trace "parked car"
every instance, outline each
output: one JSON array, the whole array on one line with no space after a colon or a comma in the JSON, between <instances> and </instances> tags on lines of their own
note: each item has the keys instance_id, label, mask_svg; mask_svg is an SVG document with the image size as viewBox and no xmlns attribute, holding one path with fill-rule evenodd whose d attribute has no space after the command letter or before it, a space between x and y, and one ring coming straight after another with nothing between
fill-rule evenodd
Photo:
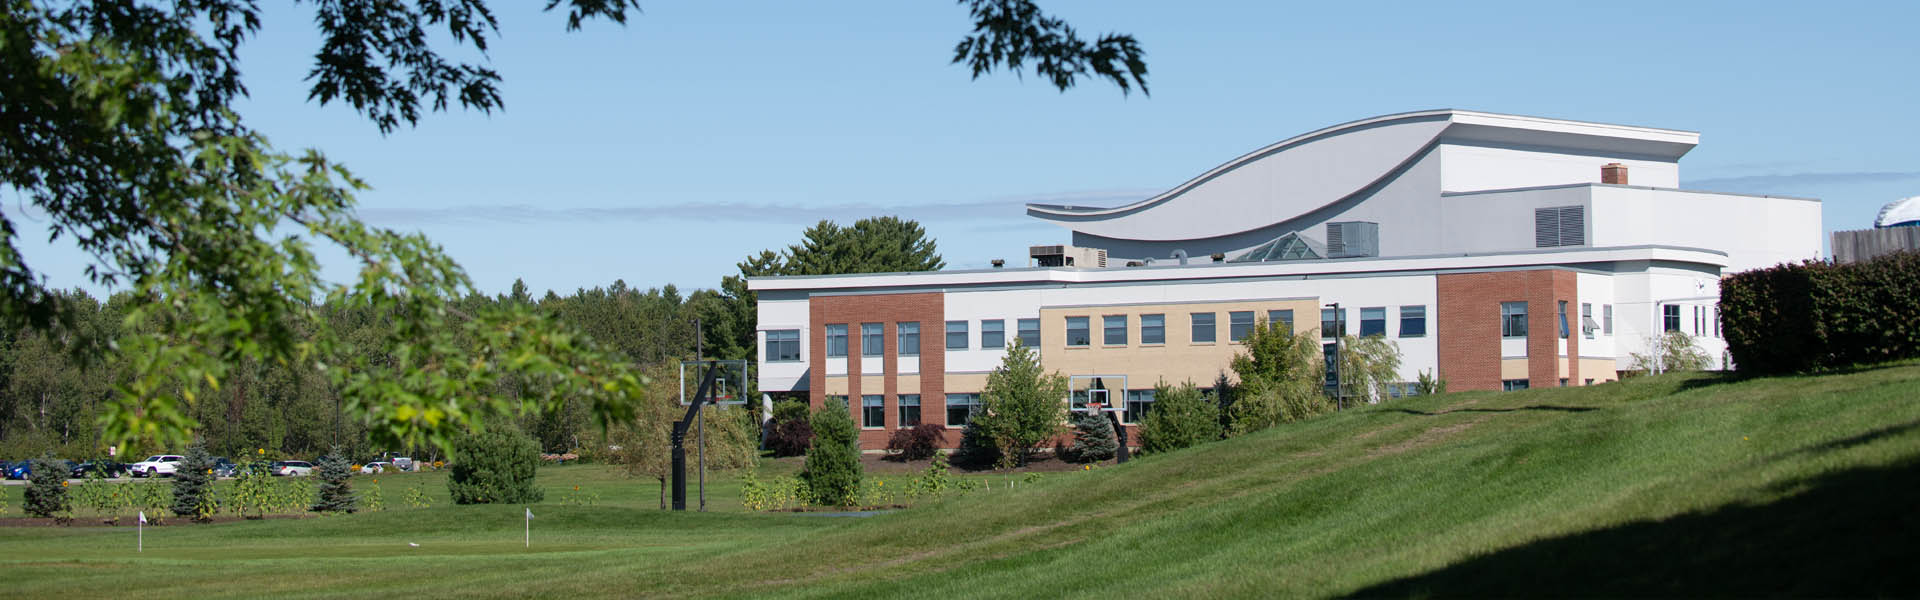
<instances>
[{"instance_id":1,"label":"parked car","mask_svg":"<svg viewBox=\"0 0 1920 600\"><path fill-rule=\"evenodd\" d=\"M311 475L314 468L312 463L305 461L279 461L273 464L272 471L272 475L283 476L306 476Z\"/></svg>"},{"instance_id":2,"label":"parked car","mask_svg":"<svg viewBox=\"0 0 1920 600\"><path fill-rule=\"evenodd\" d=\"M18 480L31 478L32 473L32 468L34 461L29 460L15 463L7 469L6 478ZM72 465L71 461L55 459L49 459L55 463L56 469L61 472L65 472L71 469Z\"/></svg>"},{"instance_id":3,"label":"parked car","mask_svg":"<svg viewBox=\"0 0 1920 600\"><path fill-rule=\"evenodd\" d=\"M97 471L102 477L115 478L126 476L128 471L127 464L109 461L90 461L74 465L69 472L69 477L73 479L84 479Z\"/></svg>"},{"instance_id":4,"label":"parked car","mask_svg":"<svg viewBox=\"0 0 1920 600\"><path fill-rule=\"evenodd\" d=\"M382 473L388 469L393 468L398 469L390 463L377 461L363 465L360 469L360 473L369 475Z\"/></svg>"},{"instance_id":5,"label":"parked car","mask_svg":"<svg viewBox=\"0 0 1920 600\"><path fill-rule=\"evenodd\" d=\"M212 469L214 477L225 478L229 478L235 476L238 468L236 464L226 457L215 457Z\"/></svg>"},{"instance_id":6,"label":"parked car","mask_svg":"<svg viewBox=\"0 0 1920 600\"><path fill-rule=\"evenodd\" d=\"M176 473L179 465L185 458L179 455L154 455L128 466L128 471L135 477L147 477L170 476Z\"/></svg>"}]
</instances>

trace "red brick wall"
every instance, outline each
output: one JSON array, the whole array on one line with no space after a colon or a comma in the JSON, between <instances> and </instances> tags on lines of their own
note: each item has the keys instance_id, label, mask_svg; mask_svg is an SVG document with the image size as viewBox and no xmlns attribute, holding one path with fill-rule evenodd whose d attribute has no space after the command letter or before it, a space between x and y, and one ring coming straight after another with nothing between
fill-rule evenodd
<instances>
[{"instance_id":1,"label":"red brick wall","mask_svg":"<svg viewBox=\"0 0 1920 600\"><path fill-rule=\"evenodd\" d=\"M899 424L897 393L920 393L922 423L943 423L945 413L944 368L944 294L931 293L812 296L809 302L810 319L809 346L810 405L817 409L824 405L826 393L826 324L846 324L849 332L847 371L849 405L857 428L860 423L862 394L883 394L885 399L885 430L861 430L860 439L863 450L882 450ZM861 323L884 323L885 350L879 358L884 361L884 390L862 390L861 385L862 353L859 343ZM919 390L897 390L898 357L896 324L900 322L920 322ZM948 431L949 447L957 447L960 436L959 430Z\"/></svg>"},{"instance_id":2,"label":"red brick wall","mask_svg":"<svg viewBox=\"0 0 1920 600\"><path fill-rule=\"evenodd\" d=\"M1575 272L1559 270L1536 270L1485 273L1443 274L1437 277L1436 333L1438 340L1438 367L1450 390L1501 390L1500 309L1501 302L1528 301L1528 378L1530 387L1550 387L1559 385L1559 330L1558 301L1568 301L1570 335L1567 350L1570 383L1579 381L1579 320Z\"/></svg>"}]
</instances>

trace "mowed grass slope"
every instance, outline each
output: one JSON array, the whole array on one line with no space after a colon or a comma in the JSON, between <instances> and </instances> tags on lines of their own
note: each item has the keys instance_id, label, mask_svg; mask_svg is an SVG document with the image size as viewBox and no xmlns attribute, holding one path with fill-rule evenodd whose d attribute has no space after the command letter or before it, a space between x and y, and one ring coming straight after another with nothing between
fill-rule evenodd
<instances>
[{"instance_id":1,"label":"mowed grass slope","mask_svg":"<svg viewBox=\"0 0 1920 600\"><path fill-rule=\"evenodd\" d=\"M596 507L535 505L534 548L523 550L518 507L441 507L345 517L148 529L148 553L135 555L128 528L0 528L0 586L24 596L301 597L340 596L476 597L689 595L918 597L1486 595L1916 595L1920 590L1920 413L1920 365L1909 363L1835 375L1732 381L1704 375L1662 376L1588 388L1453 394L1369 407L1207 446L1086 472L1048 474L1038 483L972 493L865 520L741 512L662 513L652 482L605 485L640 497Z\"/></svg>"}]
</instances>

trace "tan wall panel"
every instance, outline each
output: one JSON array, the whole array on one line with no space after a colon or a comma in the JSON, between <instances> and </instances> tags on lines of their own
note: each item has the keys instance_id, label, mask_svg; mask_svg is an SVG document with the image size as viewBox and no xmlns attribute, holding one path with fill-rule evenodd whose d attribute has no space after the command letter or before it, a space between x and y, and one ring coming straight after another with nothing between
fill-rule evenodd
<instances>
[{"instance_id":1,"label":"tan wall panel","mask_svg":"<svg viewBox=\"0 0 1920 600\"><path fill-rule=\"evenodd\" d=\"M1500 367L1500 378L1503 380L1524 379L1528 379L1528 359L1502 359Z\"/></svg>"},{"instance_id":2,"label":"tan wall panel","mask_svg":"<svg viewBox=\"0 0 1920 600\"><path fill-rule=\"evenodd\" d=\"M882 375L865 375L860 378L860 388L863 394L882 394L885 387L886 376Z\"/></svg>"},{"instance_id":3,"label":"tan wall panel","mask_svg":"<svg viewBox=\"0 0 1920 600\"><path fill-rule=\"evenodd\" d=\"M905 393L909 394L918 393L922 393L921 377L918 375L898 375L896 378L896 389L898 393Z\"/></svg>"},{"instance_id":4,"label":"tan wall panel","mask_svg":"<svg viewBox=\"0 0 1920 600\"><path fill-rule=\"evenodd\" d=\"M988 378L987 374L971 373L973 374L946 374L945 379L945 393L978 393L984 390Z\"/></svg>"},{"instance_id":5,"label":"tan wall panel","mask_svg":"<svg viewBox=\"0 0 1920 600\"><path fill-rule=\"evenodd\" d=\"M1129 376L1128 386L1137 390L1151 387L1163 378L1174 385L1189 380L1200 386L1209 386L1223 370L1231 377L1229 366L1233 356L1242 350L1241 344L1229 342L1230 311L1255 311L1257 321L1264 322L1268 310L1293 310L1296 328L1317 332L1321 307L1317 297L1208 303L1186 303L1147 305L1063 307L1044 308L1040 311L1042 360L1045 369L1068 375L1104 374ZM1128 315L1128 344L1124 346L1102 346L1102 316ZM1148 314L1165 314L1165 344L1149 345L1140 344L1140 316ZM1215 312L1216 342L1195 344L1192 340L1190 312ZM1066 317L1088 316L1093 343L1083 347L1066 347Z\"/></svg>"},{"instance_id":6,"label":"tan wall panel","mask_svg":"<svg viewBox=\"0 0 1920 600\"><path fill-rule=\"evenodd\" d=\"M848 395L849 385L847 376L827 376L825 379L825 395Z\"/></svg>"},{"instance_id":7,"label":"tan wall panel","mask_svg":"<svg viewBox=\"0 0 1920 600\"><path fill-rule=\"evenodd\" d=\"M1615 361L1610 359L1600 359L1582 358L1580 369L1583 379L1588 378L1593 379L1594 383L1598 384L1603 382L1614 381L1618 379Z\"/></svg>"}]
</instances>

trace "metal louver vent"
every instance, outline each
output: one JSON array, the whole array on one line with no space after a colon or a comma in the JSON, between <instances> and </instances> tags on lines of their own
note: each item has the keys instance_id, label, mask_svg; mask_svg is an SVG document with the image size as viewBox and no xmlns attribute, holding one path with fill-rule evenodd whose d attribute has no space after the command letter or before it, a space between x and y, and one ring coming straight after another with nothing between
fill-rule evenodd
<instances>
[{"instance_id":1,"label":"metal louver vent","mask_svg":"<svg viewBox=\"0 0 1920 600\"><path fill-rule=\"evenodd\" d=\"M1345 242L1344 227L1339 223L1329 223L1326 228L1327 234L1326 247L1329 256L1339 256L1345 253L1346 244Z\"/></svg>"},{"instance_id":2,"label":"metal louver vent","mask_svg":"<svg viewBox=\"0 0 1920 600\"><path fill-rule=\"evenodd\" d=\"M1586 244L1585 234L1584 206L1568 206L1541 208L1535 210L1535 225L1536 247L1580 246Z\"/></svg>"}]
</instances>

